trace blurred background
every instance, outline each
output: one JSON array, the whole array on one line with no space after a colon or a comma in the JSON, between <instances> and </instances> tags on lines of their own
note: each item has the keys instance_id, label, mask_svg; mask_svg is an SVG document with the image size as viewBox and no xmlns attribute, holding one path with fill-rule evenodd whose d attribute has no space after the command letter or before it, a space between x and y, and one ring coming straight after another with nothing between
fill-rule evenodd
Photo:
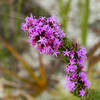
<instances>
[{"instance_id":1,"label":"blurred background","mask_svg":"<svg viewBox=\"0 0 100 100\"><path fill-rule=\"evenodd\" d=\"M100 0L0 0L0 100L80 100L80 98L74 96L67 91L64 87L65 80L64 79L65 74L64 71L65 65L62 59L44 55L40 55L36 50L36 49L31 47L31 46L28 42L27 34L22 31L21 28L21 24L25 22L25 17L30 16L31 12L33 16L44 16L48 17L51 16L55 16L60 24L61 24L62 28L66 34L66 36L79 42L79 43L87 48L88 54L87 52L88 59L87 59L85 71L87 72L88 77L91 82L91 88L89 94L89 100L100 100Z\"/></svg>"}]
</instances>

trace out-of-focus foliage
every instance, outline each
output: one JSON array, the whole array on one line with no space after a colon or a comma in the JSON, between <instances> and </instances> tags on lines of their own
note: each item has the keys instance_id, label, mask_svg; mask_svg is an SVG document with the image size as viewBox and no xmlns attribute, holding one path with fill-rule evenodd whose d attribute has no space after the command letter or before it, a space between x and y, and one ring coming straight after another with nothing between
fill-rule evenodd
<instances>
[{"instance_id":1,"label":"out-of-focus foliage","mask_svg":"<svg viewBox=\"0 0 100 100\"><path fill-rule=\"evenodd\" d=\"M65 4L63 0L59 0L59 7L60 17L62 28L64 29L65 33L67 32L67 28L68 20L69 16L68 18L70 10L71 6L71 4L72 0L67 0L69 1Z\"/></svg>"},{"instance_id":2,"label":"out-of-focus foliage","mask_svg":"<svg viewBox=\"0 0 100 100\"><path fill-rule=\"evenodd\" d=\"M20 53L21 53L27 50L28 46L28 45L25 41L20 38L22 38L26 36L26 34L23 34L22 30L21 32L21 28L20 26L24 19L24 16L27 16L31 14L31 13L35 16L50 16L48 12L47 12L38 5L36 3L32 3L32 1L30 0L16 0L18 1L14 0L9 0L5 2L6 1L4 0L4 2L2 1L0 1L1 5L0 6L1 11L0 14L0 21L1 23L0 28L1 32L0 30L0 36L1 36L14 46L14 48L16 48L19 52ZM17 61L16 60L12 58L12 57L8 50L3 47L2 48L2 44L0 40L1 45L0 43L0 59L4 65L9 66L7 63L12 64L13 66L13 62ZM22 48L22 46L23 42L25 45L24 44ZM22 7L26 9L25 10L23 9L22 8ZM11 59L12 61L12 62L10 61ZM8 58L9 56L9 60Z\"/></svg>"},{"instance_id":3,"label":"out-of-focus foliage","mask_svg":"<svg viewBox=\"0 0 100 100\"><path fill-rule=\"evenodd\" d=\"M80 19L81 23L80 22L81 26L81 37L82 43L85 47L86 45L87 39L88 25L89 14L89 10L90 0L85 0L85 2L83 6L81 4L83 3L81 3L82 1L83 0L79 0L80 3L78 4L80 4L80 8L78 8L82 10L79 12L81 12L80 16L81 14L81 21ZM82 9L81 7L81 5L83 7Z\"/></svg>"}]
</instances>

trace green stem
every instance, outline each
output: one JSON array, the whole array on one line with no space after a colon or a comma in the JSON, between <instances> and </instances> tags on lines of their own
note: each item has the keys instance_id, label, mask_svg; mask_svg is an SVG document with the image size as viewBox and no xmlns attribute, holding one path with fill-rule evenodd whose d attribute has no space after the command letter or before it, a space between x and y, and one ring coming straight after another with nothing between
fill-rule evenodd
<instances>
[{"instance_id":1,"label":"green stem","mask_svg":"<svg viewBox=\"0 0 100 100\"><path fill-rule=\"evenodd\" d=\"M90 1L89 0L85 0L84 12L83 13L83 18L81 26L81 35L82 43L85 47L86 45L87 37L88 25L89 11L89 3Z\"/></svg>"},{"instance_id":2,"label":"green stem","mask_svg":"<svg viewBox=\"0 0 100 100\"><path fill-rule=\"evenodd\" d=\"M22 0L18 0L17 13L16 18L17 16L16 23L16 36L14 37L17 37L19 33L20 25L20 19L19 19L21 12L21 8Z\"/></svg>"},{"instance_id":3,"label":"green stem","mask_svg":"<svg viewBox=\"0 0 100 100\"><path fill-rule=\"evenodd\" d=\"M67 33L67 29L68 21L68 17L71 5L72 0L68 0L68 1L65 5L63 1L64 0L59 0L59 4L60 16L62 27L65 33Z\"/></svg>"},{"instance_id":4,"label":"green stem","mask_svg":"<svg viewBox=\"0 0 100 100\"><path fill-rule=\"evenodd\" d=\"M8 36L7 32L8 34L8 16L7 16L9 12L9 9L7 7L6 9L3 16L3 21L4 31L4 35L6 39Z\"/></svg>"}]
</instances>

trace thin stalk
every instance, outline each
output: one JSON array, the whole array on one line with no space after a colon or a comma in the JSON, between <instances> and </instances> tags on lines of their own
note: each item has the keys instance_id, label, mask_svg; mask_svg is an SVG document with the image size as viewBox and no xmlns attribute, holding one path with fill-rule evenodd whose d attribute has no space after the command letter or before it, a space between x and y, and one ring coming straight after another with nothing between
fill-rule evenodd
<instances>
[{"instance_id":1,"label":"thin stalk","mask_svg":"<svg viewBox=\"0 0 100 100\"><path fill-rule=\"evenodd\" d=\"M64 32L67 32L68 21L69 17L68 18L71 6L72 0L68 0L67 4L65 6L65 12L64 12L66 16L66 26L65 24L66 31Z\"/></svg>"},{"instance_id":2,"label":"thin stalk","mask_svg":"<svg viewBox=\"0 0 100 100\"><path fill-rule=\"evenodd\" d=\"M3 23L4 31L4 35L7 39L8 35L8 33L7 35L8 31L8 15L7 17L9 10L7 7L3 15Z\"/></svg>"},{"instance_id":3,"label":"thin stalk","mask_svg":"<svg viewBox=\"0 0 100 100\"><path fill-rule=\"evenodd\" d=\"M84 9L83 5L82 0L78 0L78 4L79 14L80 19L79 17L79 22L83 21L82 20L82 19L83 15L82 17L83 11L83 7ZM80 24L81 24L81 23L80 22Z\"/></svg>"},{"instance_id":4,"label":"thin stalk","mask_svg":"<svg viewBox=\"0 0 100 100\"><path fill-rule=\"evenodd\" d=\"M68 21L68 17L70 10L72 0L68 0L68 1L65 5L63 1L64 0L59 0L59 3L60 15L62 27L63 28L65 33L67 32L67 27Z\"/></svg>"},{"instance_id":5,"label":"thin stalk","mask_svg":"<svg viewBox=\"0 0 100 100\"><path fill-rule=\"evenodd\" d=\"M63 0L59 0L59 8L60 18L62 26L62 27L64 30L65 31L67 30L63 28L66 28L63 26L67 26L63 24L67 24L63 22L67 22L63 20L65 20L64 15L64 5Z\"/></svg>"},{"instance_id":6,"label":"thin stalk","mask_svg":"<svg viewBox=\"0 0 100 100\"><path fill-rule=\"evenodd\" d=\"M83 13L83 18L81 26L81 35L82 43L85 47L86 46L87 36L88 26L89 12L89 5L90 1L89 0L85 0L84 12Z\"/></svg>"},{"instance_id":7,"label":"thin stalk","mask_svg":"<svg viewBox=\"0 0 100 100\"><path fill-rule=\"evenodd\" d=\"M20 19L19 19L21 12L21 8L22 0L18 0L17 13L16 18L17 16L16 23L16 38L18 36L20 27Z\"/></svg>"},{"instance_id":8,"label":"thin stalk","mask_svg":"<svg viewBox=\"0 0 100 100\"><path fill-rule=\"evenodd\" d=\"M61 17L64 13L63 14L64 10L64 7L63 0L59 0L59 7L60 15Z\"/></svg>"},{"instance_id":9,"label":"thin stalk","mask_svg":"<svg viewBox=\"0 0 100 100\"><path fill-rule=\"evenodd\" d=\"M40 69L41 79L45 87L47 83L46 81L46 78L45 71L42 59L42 57L39 52L39 57L40 65Z\"/></svg>"}]
</instances>

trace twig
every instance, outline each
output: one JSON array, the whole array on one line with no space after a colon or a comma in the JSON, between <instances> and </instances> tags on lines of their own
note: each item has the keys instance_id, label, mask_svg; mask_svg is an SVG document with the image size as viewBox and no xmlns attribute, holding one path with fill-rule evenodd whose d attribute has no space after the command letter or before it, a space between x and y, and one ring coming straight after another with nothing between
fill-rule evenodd
<instances>
[{"instance_id":1,"label":"twig","mask_svg":"<svg viewBox=\"0 0 100 100\"><path fill-rule=\"evenodd\" d=\"M97 42L93 48L92 47L89 53L88 54L88 60L90 60L96 51L100 46L100 40L98 43Z\"/></svg>"},{"instance_id":2,"label":"twig","mask_svg":"<svg viewBox=\"0 0 100 100\"><path fill-rule=\"evenodd\" d=\"M43 83L44 87L45 86L47 85L45 72L44 65L42 59L42 57L39 52L39 56L40 68L41 79Z\"/></svg>"},{"instance_id":3,"label":"twig","mask_svg":"<svg viewBox=\"0 0 100 100\"><path fill-rule=\"evenodd\" d=\"M0 38L3 44L7 49L8 47L8 49L16 58L17 59L24 65L24 67L26 70L35 81L38 85L42 87L41 82L41 80L36 76L34 72L26 62L17 52L18 51L16 51L5 41L1 38L1 35Z\"/></svg>"},{"instance_id":4,"label":"twig","mask_svg":"<svg viewBox=\"0 0 100 100\"><path fill-rule=\"evenodd\" d=\"M90 72L92 68L96 63L100 61L100 54L97 56L95 56L91 58L88 64L88 74Z\"/></svg>"}]
</instances>

